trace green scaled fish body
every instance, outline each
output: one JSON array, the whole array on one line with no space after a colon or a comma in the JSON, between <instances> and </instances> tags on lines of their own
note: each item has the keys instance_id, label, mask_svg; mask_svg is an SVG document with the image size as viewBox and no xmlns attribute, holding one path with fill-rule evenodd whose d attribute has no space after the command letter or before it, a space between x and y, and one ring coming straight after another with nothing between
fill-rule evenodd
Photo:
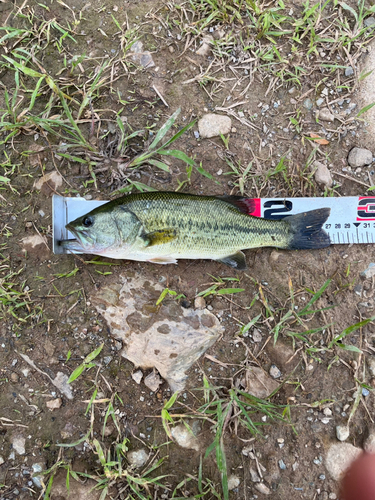
<instances>
[{"instance_id":1,"label":"green scaled fish body","mask_svg":"<svg viewBox=\"0 0 375 500\"><path fill-rule=\"evenodd\" d=\"M252 248L270 246L287 249L308 248L321 248L330 245L329 236L321 229L329 214L331 209L325 208L290 216L281 220L268 220L248 215L253 209L251 199L231 196L225 197L199 196L170 192L149 192L129 195L107 203L68 224L67 228L76 236L76 240L65 240L60 243L68 250L100 255L112 258L154 262L164 264L174 263L179 259L211 259L223 262L238 269L246 268L245 258L241 250Z\"/></svg>"}]
</instances>

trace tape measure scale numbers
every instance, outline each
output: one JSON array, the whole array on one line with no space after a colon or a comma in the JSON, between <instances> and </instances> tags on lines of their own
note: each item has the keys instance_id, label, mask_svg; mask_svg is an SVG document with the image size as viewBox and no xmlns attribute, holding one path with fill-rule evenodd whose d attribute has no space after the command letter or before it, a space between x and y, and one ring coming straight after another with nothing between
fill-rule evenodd
<instances>
[{"instance_id":1,"label":"tape measure scale numbers","mask_svg":"<svg viewBox=\"0 0 375 500\"><path fill-rule=\"evenodd\" d=\"M282 198L269 199L257 198L253 200L254 204L254 209L251 215L270 219L280 219L288 216L307 211L327 207L331 208L331 213L323 227L330 237L332 244L371 244L375 243L375 197L367 196L362 197L320 198Z\"/></svg>"}]
</instances>

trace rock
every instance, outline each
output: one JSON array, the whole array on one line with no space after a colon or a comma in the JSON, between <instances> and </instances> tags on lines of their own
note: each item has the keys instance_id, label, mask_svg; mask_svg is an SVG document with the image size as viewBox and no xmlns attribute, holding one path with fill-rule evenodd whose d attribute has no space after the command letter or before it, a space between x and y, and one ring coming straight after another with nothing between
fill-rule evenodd
<instances>
[{"instance_id":1,"label":"rock","mask_svg":"<svg viewBox=\"0 0 375 500\"><path fill-rule=\"evenodd\" d=\"M12 372L10 376L10 378L11 382L16 383L20 382L19 381L19 375L17 373L13 372Z\"/></svg>"},{"instance_id":2,"label":"rock","mask_svg":"<svg viewBox=\"0 0 375 500\"><path fill-rule=\"evenodd\" d=\"M43 346L49 358L50 358L53 356L55 349L55 347L49 339L47 338L45 341Z\"/></svg>"},{"instance_id":3,"label":"rock","mask_svg":"<svg viewBox=\"0 0 375 500\"><path fill-rule=\"evenodd\" d=\"M159 389L159 387L162 383L163 382L159 375L159 374L154 371L152 372L146 376L144 380L145 385L152 391L155 392Z\"/></svg>"},{"instance_id":4,"label":"rock","mask_svg":"<svg viewBox=\"0 0 375 500\"><path fill-rule=\"evenodd\" d=\"M96 488L97 482L91 479L85 479L85 482L76 481L71 474L69 485L69 490L67 490L66 479L66 471L62 469L61 472L57 473L53 480L53 485L52 489L53 491L52 498L60 500L100 500L103 491Z\"/></svg>"},{"instance_id":5,"label":"rock","mask_svg":"<svg viewBox=\"0 0 375 500\"><path fill-rule=\"evenodd\" d=\"M278 367L275 365L271 365L269 372L270 376L275 379L280 378L282 374Z\"/></svg>"},{"instance_id":6,"label":"rock","mask_svg":"<svg viewBox=\"0 0 375 500\"><path fill-rule=\"evenodd\" d=\"M375 357L374 359L373 355L370 355L366 358L367 366L368 370L371 376L371 377L375 377Z\"/></svg>"},{"instance_id":7,"label":"rock","mask_svg":"<svg viewBox=\"0 0 375 500\"><path fill-rule=\"evenodd\" d=\"M318 118L318 119L324 121L333 122L335 118L335 116L330 112L328 108L324 108L320 110L319 109Z\"/></svg>"},{"instance_id":8,"label":"rock","mask_svg":"<svg viewBox=\"0 0 375 500\"><path fill-rule=\"evenodd\" d=\"M348 158L348 162L350 166L355 167L360 167L371 164L373 158L372 153L370 150L363 148L354 147L350 152Z\"/></svg>"},{"instance_id":9,"label":"rock","mask_svg":"<svg viewBox=\"0 0 375 500\"><path fill-rule=\"evenodd\" d=\"M58 409L61 407L62 403L62 402L61 398L57 398L46 402L46 406L51 410Z\"/></svg>"},{"instance_id":10,"label":"rock","mask_svg":"<svg viewBox=\"0 0 375 500\"><path fill-rule=\"evenodd\" d=\"M348 438L350 434L349 427L348 425L339 425L337 426L336 427L336 436L339 441L346 441Z\"/></svg>"},{"instance_id":11,"label":"rock","mask_svg":"<svg viewBox=\"0 0 375 500\"><path fill-rule=\"evenodd\" d=\"M67 439L73 436L75 429L75 428L71 422L67 422L64 427L61 431L60 434L62 438L63 439Z\"/></svg>"},{"instance_id":12,"label":"rock","mask_svg":"<svg viewBox=\"0 0 375 500\"><path fill-rule=\"evenodd\" d=\"M306 109L311 110L313 106L313 103L311 99L307 98L304 102L303 105Z\"/></svg>"},{"instance_id":13,"label":"rock","mask_svg":"<svg viewBox=\"0 0 375 500\"><path fill-rule=\"evenodd\" d=\"M69 378L67 375L62 372L58 372L56 376L52 381L53 384L59 389L62 394L66 396L69 400L72 400L73 398L71 387L67 382Z\"/></svg>"},{"instance_id":14,"label":"rock","mask_svg":"<svg viewBox=\"0 0 375 500\"><path fill-rule=\"evenodd\" d=\"M143 466L147 461L149 456L148 452L144 449L139 449L141 450L136 450L128 452L126 456L129 463L133 468L139 468Z\"/></svg>"},{"instance_id":15,"label":"rock","mask_svg":"<svg viewBox=\"0 0 375 500\"><path fill-rule=\"evenodd\" d=\"M194 305L195 309L202 310L206 308L206 302L204 298L202 297L196 297L194 301Z\"/></svg>"},{"instance_id":16,"label":"rock","mask_svg":"<svg viewBox=\"0 0 375 500\"><path fill-rule=\"evenodd\" d=\"M21 239L22 251L30 256L36 257L40 260L43 261L49 258L50 254L50 250L48 246L47 240L45 236L38 234L27 236Z\"/></svg>"},{"instance_id":17,"label":"rock","mask_svg":"<svg viewBox=\"0 0 375 500\"><path fill-rule=\"evenodd\" d=\"M354 73L354 71L352 67L350 66L346 68L345 71L345 76L348 77L353 75Z\"/></svg>"},{"instance_id":18,"label":"rock","mask_svg":"<svg viewBox=\"0 0 375 500\"><path fill-rule=\"evenodd\" d=\"M132 373L132 377L134 381L139 385L143 377L143 374L141 370L137 370L137 371Z\"/></svg>"},{"instance_id":19,"label":"rock","mask_svg":"<svg viewBox=\"0 0 375 500\"><path fill-rule=\"evenodd\" d=\"M366 279L372 279L375 275L375 263L370 263L365 271L361 272L361 276L365 278Z\"/></svg>"},{"instance_id":20,"label":"rock","mask_svg":"<svg viewBox=\"0 0 375 500\"><path fill-rule=\"evenodd\" d=\"M231 119L227 116L210 113L205 115L199 120L198 125L199 133L202 138L211 138L217 136L228 134L231 130Z\"/></svg>"},{"instance_id":21,"label":"rock","mask_svg":"<svg viewBox=\"0 0 375 500\"><path fill-rule=\"evenodd\" d=\"M252 333L253 342L258 343L262 341L262 337L261 332L257 329L255 327Z\"/></svg>"},{"instance_id":22,"label":"rock","mask_svg":"<svg viewBox=\"0 0 375 500\"><path fill-rule=\"evenodd\" d=\"M286 468L286 466L283 460L281 458L278 462L279 467L281 470L285 470Z\"/></svg>"},{"instance_id":23,"label":"rock","mask_svg":"<svg viewBox=\"0 0 375 500\"><path fill-rule=\"evenodd\" d=\"M43 195L49 196L55 193L62 186L63 182L63 178L58 172L54 170L54 171L50 172L42 177L37 181L35 181L34 185L34 189L40 190Z\"/></svg>"},{"instance_id":24,"label":"rock","mask_svg":"<svg viewBox=\"0 0 375 500\"><path fill-rule=\"evenodd\" d=\"M203 39L202 43L198 50L197 49L196 54L202 56L208 56L211 50L211 46L213 38L211 35L206 35Z\"/></svg>"},{"instance_id":25,"label":"rock","mask_svg":"<svg viewBox=\"0 0 375 500\"><path fill-rule=\"evenodd\" d=\"M200 430L200 425L198 421L194 421L190 430L184 424L180 424L172 428L171 431L172 436L179 446L184 448L193 449L199 451L200 447L199 442L196 436Z\"/></svg>"},{"instance_id":26,"label":"rock","mask_svg":"<svg viewBox=\"0 0 375 500\"><path fill-rule=\"evenodd\" d=\"M138 276L134 278L127 278L118 295L115 305L109 304L106 298L108 294L105 286L98 294L92 298L92 302L107 321L112 334L118 339L123 341L122 355L139 367L144 369L155 368L159 373L169 384L173 392L184 389L187 377L186 372L217 339L221 334L223 329L217 317L207 310L197 310L183 308L180 304L172 300L164 300L161 307L157 308L156 303L163 289L163 285L158 282L151 283L149 278Z\"/></svg>"},{"instance_id":27,"label":"rock","mask_svg":"<svg viewBox=\"0 0 375 500\"><path fill-rule=\"evenodd\" d=\"M254 468L250 467L249 471L250 473L250 477L252 482L260 482L261 480L261 479L258 474L258 473Z\"/></svg>"},{"instance_id":28,"label":"rock","mask_svg":"<svg viewBox=\"0 0 375 500\"><path fill-rule=\"evenodd\" d=\"M45 464L41 463L36 463L32 465L33 473L32 480L35 486L42 490L43 486L42 482L44 478L42 475L35 475L36 473L41 472L42 472L45 467Z\"/></svg>"},{"instance_id":29,"label":"rock","mask_svg":"<svg viewBox=\"0 0 375 500\"><path fill-rule=\"evenodd\" d=\"M332 186L333 182L330 172L326 165L316 160L311 164L311 170L315 172L315 174L314 174L316 182L325 186L330 187Z\"/></svg>"},{"instance_id":30,"label":"rock","mask_svg":"<svg viewBox=\"0 0 375 500\"><path fill-rule=\"evenodd\" d=\"M0 457L0 466L4 464L5 462L4 458L1 456Z\"/></svg>"},{"instance_id":31,"label":"rock","mask_svg":"<svg viewBox=\"0 0 375 500\"><path fill-rule=\"evenodd\" d=\"M25 444L26 440L23 436L19 435L17 435L13 437L12 444L14 450L20 455L24 455L25 453Z\"/></svg>"},{"instance_id":32,"label":"rock","mask_svg":"<svg viewBox=\"0 0 375 500\"><path fill-rule=\"evenodd\" d=\"M148 51L144 51L143 44L140 40L137 40L132 46L130 50L133 53L131 57L133 61L134 62L140 66L144 67L145 68L150 68L155 66L151 53Z\"/></svg>"},{"instance_id":33,"label":"rock","mask_svg":"<svg viewBox=\"0 0 375 500\"><path fill-rule=\"evenodd\" d=\"M230 475L228 478L228 490L230 491L236 489L240 484L240 479L239 477L234 475Z\"/></svg>"},{"instance_id":34,"label":"rock","mask_svg":"<svg viewBox=\"0 0 375 500\"><path fill-rule=\"evenodd\" d=\"M271 493L270 489L263 483L258 483L254 486L257 491L265 495L270 495Z\"/></svg>"},{"instance_id":35,"label":"rock","mask_svg":"<svg viewBox=\"0 0 375 500\"><path fill-rule=\"evenodd\" d=\"M29 146L28 149L29 154L28 158L29 162L32 167L38 166L41 164L42 160L42 155L37 153L41 153L45 148L42 146L38 144L34 143ZM32 153L30 155L30 152L34 152Z\"/></svg>"},{"instance_id":36,"label":"rock","mask_svg":"<svg viewBox=\"0 0 375 500\"><path fill-rule=\"evenodd\" d=\"M375 18L373 17L369 17L364 20L364 26L367 27L371 27L375 26Z\"/></svg>"},{"instance_id":37,"label":"rock","mask_svg":"<svg viewBox=\"0 0 375 500\"><path fill-rule=\"evenodd\" d=\"M268 375L262 368L258 367L251 367L246 370L246 374L241 383L245 387L245 391L254 396L258 398L263 399L267 398L270 394L278 388L279 384Z\"/></svg>"},{"instance_id":38,"label":"rock","mask_svg":"<svg viewBox=\"0 0 375 500\"><path fill-rule=\"evenodd\" d=\"M339 480L342 475L347 469L350 465L362 452L362 450L348 443L337 443L330 446L325 461L325 465L334 480Z\"/></svg>"},{"instance_id":39,"label":"rock","mask_svg":"<svg viewBox=\"0 0 375 500\"><path fill-rule=\"evenodd\" d=\"M375 431L373 430L371 431L364 444L364 450L368 453L375 453Z\"/></svg>"}]
</instances>

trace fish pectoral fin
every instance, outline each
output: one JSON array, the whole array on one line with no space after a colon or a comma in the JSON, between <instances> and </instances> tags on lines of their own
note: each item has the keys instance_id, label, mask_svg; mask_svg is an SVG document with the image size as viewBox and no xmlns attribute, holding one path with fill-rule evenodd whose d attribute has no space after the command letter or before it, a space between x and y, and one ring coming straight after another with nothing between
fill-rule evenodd
<instances>
[{"instance_id":1,"label":"fish pectoral fin","mask_svg":"<svg viewBox=\"0 0 375 500\"><path fill-rule=\"evenodd\" d=\"M175 239L177 236L177 229L172 229L166 228L149 233L145 233L140 236L145 242L147 247L168 243Z\"/></svg>"},{"instance_id":2,"label":"fish pectoral fin","mask_svg":"<svg viewBox=\"0 0 375 500\"><path fill-rule=\"evenodd\" d=\"M244 252L240 251L235 254L225 257L221 259L217 259L218 261L236 269L241 270L246 270L247 268Z\"/></svg>"},{"instance_id":3,"label":"fish pectoral fin","mask_svg":"<svg viewBox=\"0 0 375 500\"><path fill-rule=\"evenodd\" d=\"M166 265L167 264L177 264L177 260L171 257L166 256L164 257L158 257L146 260L148 262L160 264Z\"/></svg>"}]
</instances>

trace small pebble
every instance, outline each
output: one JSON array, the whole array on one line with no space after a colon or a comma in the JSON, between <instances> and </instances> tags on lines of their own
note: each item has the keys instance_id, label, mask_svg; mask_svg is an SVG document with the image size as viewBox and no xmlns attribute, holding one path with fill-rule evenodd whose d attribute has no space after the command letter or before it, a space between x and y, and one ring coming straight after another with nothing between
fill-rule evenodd
<instances>
[{"instance_id":1,"label":"small pebble","mask_svg":"<svg viewBox=\"0 0 375 500\"><path fill-rule=\"evenodd\" d=\"M198 297L196 297L194 301L194 305L195 309L202 310L206 308L206 302L204 298L200 296Z\"/></svg>"},{"instance_id":2,"label":"small pebble","mask_svg":"<svg viewBox=\"0 0 375 500\"><path fill-rule=\"evenodd\" d=\"M263 483L258 483L254 486L257 491L265 495L270 495L271 493L270 489Z\"/></svg>"},{"instance_id":3,"label":"small pebble","mask_svg":"<svg viewBox=\"0 0 375 500\"><path fill-rule=\"evenodd\" d=\"M348 439L350 433L349 431L349 427L346 425L339 425L337 426L336 427L336 436L339 441L344 441L347 439Z\"/></svg>"},{"instance_id":4,"label":"small pebble","mask_svg":"<svg viewBox=\"0 0 375 500\"><path fill-rule=\"evenodd\" d=\"M304 102L303 105L306 109L311 110L313 106L313 103L311 99L307 98Z\"/></svg>"},{"instance_id":5,"label":"small pebble","mask_svg":"<svg viewBox=\"0 0 375 500\"><path fill-rule=\"evenodd\" d=\"M228 477L228 490L230 491L236 489L240 484L240 478L234 475L232 475Z\"/></svg>"},{"instance_id":6,"label":"small pebble","mask_svg":"<svg viewBox=\"0 0 375 500\"><path fill-rule=\"evenodd\" d=\"M275 365L271 365L269 372L270 376L274 378L274 379L279 378L280 378L282 374L278 367Z\"/></svg>"},{"instance_id":7,"label":"small pebble","mask_svg":"<svg viewBox=\"0 0 375 500\"><path fill-rule=\"evenodd\" d=\"M354 71L352 67L350 66L346 68L345 71L345 76L348 77L353 75L354 73Z\"/></svg>"},{"instance_id":8,"label":"small pebble","mask_svg":"<svg viewBox=\"0 0 375 500\"><path fill-rule=\"evenodd\" d=\"M250 467L249 471L250 473L250 477L252 482L260 482L261 480L258 473L254 468Z\"/></svg>"},{"instance_id":9,"label":"small pebble","mask_svg":"<svg viewBox=\"0 0 375 500\"><path fill-rule=\"evenodd\" d=\"M367 397L370 393L368 389L364 388L362 388L362 395L365 397Z\"/></svg>"},{"instance_id":10,"label":"small pebble","mask_svg":"<svg viewBox=\"0 0 375 500\"><path fill-rule=\"evenodd\" d=\"M137 370L136 372L132 373L132 377L134 381L139 385L143 377L143 374L141 370Z\"/></svg>"},{"instance_id":11,"label":"small pebble","mask_svg":"<svg viewBox=\"0 0 375 500\"><path fill-rule=\"evenodd\" d=\"M253 341L257 343L258 343L262 341L262 337L261 333L258 329L254 329L252 335Z\"/></svg>"},{"instance_id":12,"label":"small pebble","mask_svg":"<svg viewBox=\"0 0 375 500\"><path fill-rule=\"evenodd\" d=\"M286 466L283 460L281 458L278 462L279 467L281 470L285 470L286 468Z\"/></svg>"}]
</instances>

